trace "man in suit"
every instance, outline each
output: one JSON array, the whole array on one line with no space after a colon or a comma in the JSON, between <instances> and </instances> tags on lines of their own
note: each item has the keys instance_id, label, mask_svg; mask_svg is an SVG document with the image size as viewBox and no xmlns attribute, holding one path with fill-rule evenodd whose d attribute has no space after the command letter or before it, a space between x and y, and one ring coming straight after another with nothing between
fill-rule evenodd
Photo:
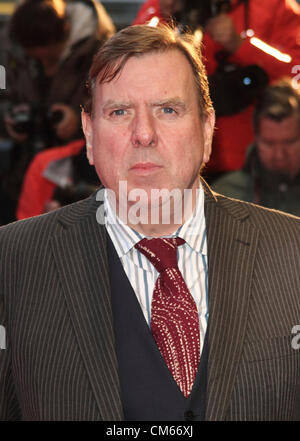
<instances>
[{"instance_id":1,"label":"man in suit","mask_svg":"<svg viewBox=\"0 0 300 441\"><path fill-rule=\"evenodd\" d=\"M0 351L0 416L6 420L151 420L172 421L231 420L300 420L300 352L295 340L300 318L300 222L297 218L214 194L199 176L199 170L209 159L214 122L214 117L201 58L192 43L179 37L168 27L135 26L122 30L104 45L95 58L90 73L90 99L82 115L89 162L94 164L105 189L87 199L42 216L15 223L0 229L1 276L0 285L0 323L6 334L5 350Z\"/></svg>"}]
</instances>

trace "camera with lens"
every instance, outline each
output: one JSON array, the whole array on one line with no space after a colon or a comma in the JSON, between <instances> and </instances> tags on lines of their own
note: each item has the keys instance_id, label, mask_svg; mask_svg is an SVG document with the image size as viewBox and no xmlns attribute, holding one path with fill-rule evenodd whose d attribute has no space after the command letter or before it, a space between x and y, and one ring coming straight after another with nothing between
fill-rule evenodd
<instances>
[{"instance_id":1,"label":"camera with lens","mask_svg":"<svg viewBox=\"0 0 300 441\"><path fill-rule=\"evenodd\" d=\"M18 106L14 107L9 111L9 115L12 121L14 131L20 134L27 134L29 138L28 142L34 154L59 143L53 127L63 118L63 114L60 110L52 111L45 109L38 105L32 105L30 106Z\"/></svg>"},{"instance_id":2,"label":"camera with lens","mask_svg":"<svg viewBox=\"0 0 300 441\"><path fill-rule=\"evenodd\" d=\"M231 0L185 0L182 9L174 17L177 22L185 29L187 28L193 31L199 28L203 28L207 25L208 20L218 15L223 12L229 12L231 7Z\"/></svg>"},{"instance_id":3,"label":"camera with lens","mask_svg":"<svg viewBox=\"0 0 300 441\"><path fill-rule=\"evenodd\" d=\"M255 65L241 66L227 61L226 52L224 55L224 60L220 61L222 53L217 53L218 66L214 75L208 76L210 94L217 117L232 115L241 112L250 105L257 99L268 84L269 80L267 73L259 66Z\"/></svg>"}]
</instances>

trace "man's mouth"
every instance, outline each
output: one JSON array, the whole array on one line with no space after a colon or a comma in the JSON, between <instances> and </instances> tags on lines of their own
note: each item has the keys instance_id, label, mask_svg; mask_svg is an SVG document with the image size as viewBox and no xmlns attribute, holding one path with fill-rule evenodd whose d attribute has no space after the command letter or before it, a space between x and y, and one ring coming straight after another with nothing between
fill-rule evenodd
<instances>
[{"instance_id":1,"label":"man's mouth","mask_svg":"<svg viewBox=\"0 0 300 441\"><path fill-rule=\"evenodd\" d=\"M142 175L152 173L157 171L161 169L163 167L155 163L149 162L141 162L133 165L130 169L133 173L140 174Z\"/></svg>"}]
</instances>

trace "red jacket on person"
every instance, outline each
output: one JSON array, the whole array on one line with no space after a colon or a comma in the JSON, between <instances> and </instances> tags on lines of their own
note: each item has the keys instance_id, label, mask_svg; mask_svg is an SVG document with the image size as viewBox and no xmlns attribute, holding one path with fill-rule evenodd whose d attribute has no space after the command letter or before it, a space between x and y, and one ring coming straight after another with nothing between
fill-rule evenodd
<instances>
[{"instance_id":1,"label":"red jacket on person","mask_svg":"<svg viewBox=\"0 0 300 441\"><path fill-rule=\"evenodd\" d=\"M249 0L248 28L254 30L255 36L281 52L291 56L292 61L288 63L280 61L252 45L249 38L245 39L237 51L228 60L243 66L254 64L258 65L265 70L269 77L270 82L278 79L283 76L293 76L292 67L299 65L300 72L300 8L295 0ZM253 107L249 107L235 115L221 117L217 118L212 156L207 168L209 172L214 173L239 169L243 166L247 147L253 140L252 115ZM203 53L208 75L215 74L216 66L215 53L223 48L213 40L206 31L203 40ZM158 0L148 0L142 6L133 24L144 24L155 16L162 19ZM232 18L238 34L245 30L245 5L241 3L228 13Z\"/></svg>"},{"instance_id":2,"label":"red jacket on person","mask_svg":"<svg viewBox=\"0 0 300 441\"><path fill-rule=\"evenodd\" d=\"M41 152L36 155L29 166L25 176L18 204L16 218L19 220L45 213L45 207L47 202L51 201L55 190L58 184L44 174L45 172L52 163L62 159L77 155L85 147L85 140L76 140L67 145L49 149Z\"/></svg>"}]
</instances>

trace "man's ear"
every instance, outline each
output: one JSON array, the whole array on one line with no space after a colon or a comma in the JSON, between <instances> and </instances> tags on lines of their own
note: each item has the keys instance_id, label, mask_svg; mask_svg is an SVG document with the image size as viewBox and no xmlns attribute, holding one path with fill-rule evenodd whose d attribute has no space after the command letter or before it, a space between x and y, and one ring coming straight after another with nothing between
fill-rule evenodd
<instances>
[{"instance_id":1,"label":"man's ear","mask_svg":"<svg viewBox=\"0 0 300 441\"><path fill-rule=\"evenodd\" d=\"M86 139L86 143L87 157L90 164L90 165L94 165L93 149L92 130L92 121L90 115L88 114L83 110L81 114L82 128Z\"/></svg>"},{"instance_id":2,"label":"man's ear","mask_svg":"<svg viewBox=\"0 0 300 441\"><path fill-rule=\"evenodd\" d=\"M215 123L215 113L212 109L211 112L206 116L205 117L203 124L204 137L203 156L203 162L206 163L209 161L211 153L212 147L212 141L214 133Z\"/></svg>"}]
</instances>

